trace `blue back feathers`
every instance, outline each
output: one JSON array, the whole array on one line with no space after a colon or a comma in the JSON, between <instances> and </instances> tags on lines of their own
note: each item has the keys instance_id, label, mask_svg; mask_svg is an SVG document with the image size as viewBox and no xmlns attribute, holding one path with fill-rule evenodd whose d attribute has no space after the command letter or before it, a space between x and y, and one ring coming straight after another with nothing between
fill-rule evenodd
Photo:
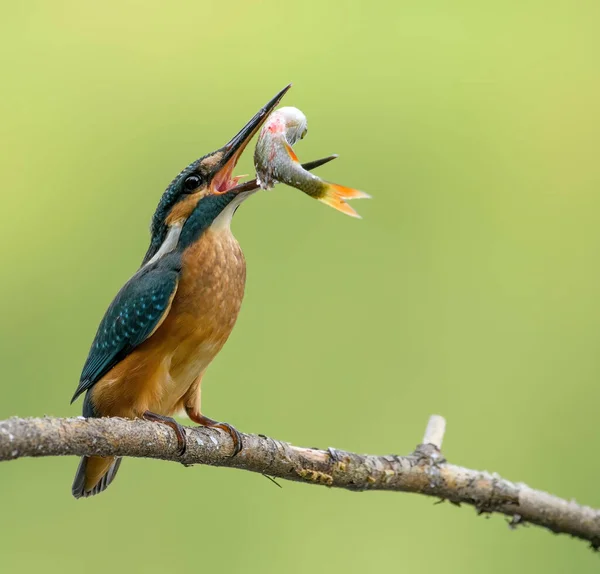
<instances>
[{"instance_id":1,"label":"blue back feathers","mask_svg":"<svg viewBox=\"0 0 600 574\"><path fill-rule=\"evenodd\" d=\"M143 268L127 282L114 299L101 322L84 366L79 385L73 397L71 403L83 392L89 389L113 367L148 338L168 310L171 299L176 290L181 269L179 252L174 252Z\"/></svg>"}]
</instances>

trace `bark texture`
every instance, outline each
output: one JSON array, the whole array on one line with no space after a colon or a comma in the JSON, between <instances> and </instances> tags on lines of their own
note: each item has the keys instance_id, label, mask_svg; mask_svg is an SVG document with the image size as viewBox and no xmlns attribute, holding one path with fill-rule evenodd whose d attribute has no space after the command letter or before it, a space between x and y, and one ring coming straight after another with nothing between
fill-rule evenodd
<instances>
[{"instance_id":1,"label":"bark texture","mask_svg":"<svg viewBox=\"0 0 600 574\"><path fill-rule=\"evenodd\" d=\"M299 447L261 435L243 435L244 449L231 459L232 445L230 437L220 430L200 427L186 428L187 448L184 456L179 456L175 433L164 425L144 421L113 418L94 419L74 418L12 418L0 422L0 461L29 457L84 455L141 457L174 461L187 465L202 464L235 468L260 473L271 477L324 486L342 488L355 491L382 490L418 493L460 504L472 505L481 513L501 513L511 517L511 526L528 523L543 527L556 533L564 533L589 542L593 549L600 548L600 511L502 478L498 475L457 466L446 462L440 451L445 428L444 418L434 415L430 419L423 441L412 454L406 456L388 455L384 456L362 455L333 449L323 450Z\"/></svg>"}]
</instances>

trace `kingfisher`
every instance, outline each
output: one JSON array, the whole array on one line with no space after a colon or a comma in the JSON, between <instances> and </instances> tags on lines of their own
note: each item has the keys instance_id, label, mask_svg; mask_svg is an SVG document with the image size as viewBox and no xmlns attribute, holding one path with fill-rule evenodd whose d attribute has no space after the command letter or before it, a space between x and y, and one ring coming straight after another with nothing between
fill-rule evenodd
<instances>
[{"instance_id":1,"label":"kingfisher","mask_svg":"<svg viewBox=\"0 0 600 574\"><path fill-rule=\"evenodd\" d=\"M140 268L116 295L101 321L71 403L84 393L83 412L84 417L111 417L140 418L169 425L175 432L181 454L185 449L185 431L172 415L185 414L196 424L223 429L233 439L232 457L242 449L242 436L232 425L209 418L201 412L201 384L205 371L227 340L235 324L244 294L246 267L244 256L230 229L232 217L238 206L260 188L256 181L238 185L239 177L233 177L233 171L243 151L288 90L291 84L279 92L223 147L191 163L169 185L161 198L151 223L151 241ZM87 497L103 492L113 481L121 463L121 458L85 456L80 461L72 487L74 498ZM332 157L309 164L310 169L329 161Z\"/></svg>"}]
</instances>

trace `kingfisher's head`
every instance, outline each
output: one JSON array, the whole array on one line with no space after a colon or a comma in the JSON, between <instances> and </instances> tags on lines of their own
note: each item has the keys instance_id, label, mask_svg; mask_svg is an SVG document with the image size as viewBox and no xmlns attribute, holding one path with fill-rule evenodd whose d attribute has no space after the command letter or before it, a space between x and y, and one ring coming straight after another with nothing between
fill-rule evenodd
<instances>
[{"instance_id":1,"label":"kingfisher's head","mask_svg":"<svg viewBox=\"0 0 600 574\"><path fill-rule=\"evenodd\" d=\"M240 132L223 147L198 159L186 167L170 184L164 193L153 216L151 227L151 243L142 263L143 265L175 249L180 241L192 242L205 230L218 221L227 225L237 207L257 190L239 191L235 189L239 179L233 175L233 171L244 149L291 86L289 84L274 97L244 126Z\"/></svg>"}]
</instances>

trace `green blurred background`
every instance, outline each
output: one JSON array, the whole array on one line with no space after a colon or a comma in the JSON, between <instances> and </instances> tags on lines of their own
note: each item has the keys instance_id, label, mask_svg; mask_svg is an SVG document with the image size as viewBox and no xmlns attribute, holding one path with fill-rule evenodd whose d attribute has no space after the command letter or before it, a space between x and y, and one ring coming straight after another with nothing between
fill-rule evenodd
<instances>
[{"instance_id":1,"label":"green blurred background","mask_svg":"<svg viewBox=\"0 0 600 574\"><path fill-rule=\"evenodd\" d=\"M599 208L600 4L596 1L369 1L95 2L53 1L4 2L0 10L1 240L0 357L4 370L0 394L0 416L79 415L81 406L68 404L99 320L114 294L138 266L147 245L149 220L164 188L183 165L225 143L280 87L295 82L284 103L300 107L309 116L310 136L295 148L304 161L336 152L342 157L320 171L322 176L369 191L375 199L355 204L365 220L349 219L286 187L256 196L237 213L233 226L248 261L247 294L236 330L204 379L203 407L210 416L294 443L374 453L408 453L420 439L430 413L441 413L449 420L444 452L453 462L489 471L600 507L597 417L600 399ZM472 509L459 509L415 495L343 492L285 482L280 490L262 476L223 469L188 467L148 460L127 460L115 484L101 497L76 501L70 495L75 458L5 462L0 469L0 570L8 572L162 572L186 569L252 573L359 572L598 572L599 559L581 543L530 527L510 532L504 519L477 517ZM252 172L250 154L237 173Z\"/></svg>"}]
</instances>

